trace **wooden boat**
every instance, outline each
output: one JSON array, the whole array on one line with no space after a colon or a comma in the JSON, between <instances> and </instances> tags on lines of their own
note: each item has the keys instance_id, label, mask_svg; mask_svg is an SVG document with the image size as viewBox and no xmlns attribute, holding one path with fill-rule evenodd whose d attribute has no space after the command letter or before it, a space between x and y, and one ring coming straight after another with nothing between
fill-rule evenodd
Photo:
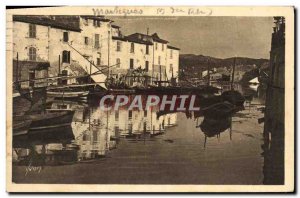
<instances>
[{"instance_id":1,"label":"wooden boat","mask_svg":"<svg viewBox=\"0 0 300 198\"><path fill-rule=\"evenodd\" d=\"M49 112L42 114L35 114L20 116L16 116L14 117L14 121L21 122L21 121L30 120L31 122L28 133L42 132L46 132L50 130L53 131L60 128L70 126L72 121L73 117L75 111L69 110L63 110L65 111L53 112Z\"/></svg>"},{"instance_id":2,"label":"wooden boat","mask_svg":"<svg viewBox=\"0 0 300 198\"><path fill-rule=\"evenodd\" d=\"M75 111L70 110L66 110L64 111L54 112L42 114L29 115L29 117L32 121L30 128L30 132L38 131L40 132L44 130L54 130L58 128L69 126L70 126L72 121L73 117Z\"/></svg>"},{"instance_id":3,"label":"wooden boat","mask_svg":"<svg viewBox=\"0 0 300 198\"><path fill-rule=\"evenodd\" d=\"M13 123L13 136L26 135L28 132L30 128L30 126L32 122L31 120L14 120Z\"/></svg>"},{"instance_id":4,"label":"wooden boat","mask_svg":"<svg viewBox=\"0 0 300 198\"><path fill-rule=\"evenodd\" d=\"M72 99L77 98L85 98L89 95L90 91L92 91L96 85L94 84L81 84L83 85L77 84L69 84L71 85L67 85L55 87L48 87L47 92L47 96L57 98L68 98Z\"/></svg>"}]
</instances>

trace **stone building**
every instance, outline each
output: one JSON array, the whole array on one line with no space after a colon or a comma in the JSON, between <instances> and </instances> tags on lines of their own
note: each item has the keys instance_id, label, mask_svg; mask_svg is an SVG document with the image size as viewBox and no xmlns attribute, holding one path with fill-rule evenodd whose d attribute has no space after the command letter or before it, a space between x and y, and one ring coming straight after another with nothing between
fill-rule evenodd
<instances>
[{"instance_id":1,"label":"stone building","mask_svg":"<svg viewBox=\"0 0 300 198\"><path fill-rule=\"evenodd\" d=\"M168 41L162 39L156 34L148 35L137 33L126 36L121 34L120 27L114 24L112 20L108 19L103 16L60 16L31 16L15 15L13 18L13 56L15 60L17 56L20 61L27 61L48 62L50 65L48 74L51 78L59 75L68 76L74 76L87 77L90 73L93 81L104 86L107 77L117 78L121 75L129 75L131 71L139 68L144 70L147 84L159 81L170 81L170 78L178 76L179 48L170 46ZM78 83L75 78L69 78L61 83L66 84L73 84ZM138 79L132 78L128 81L131 86ZM49 80L49 84L57 84L57 80Z\"/></svg>"}]
</instances>

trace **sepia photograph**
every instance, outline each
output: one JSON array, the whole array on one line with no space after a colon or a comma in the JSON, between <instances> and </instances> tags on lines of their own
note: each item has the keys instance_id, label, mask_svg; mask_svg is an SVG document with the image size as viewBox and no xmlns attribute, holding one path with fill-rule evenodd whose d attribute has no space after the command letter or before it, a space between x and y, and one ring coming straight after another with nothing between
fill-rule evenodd
<instances>
[{"instance_id":1,"label":"sepia photograph","mask_svg":"<svg viewBox=\"0 0 300 198\"><path fill-rule=\"evenodd\" d=\"M37 8L7 9L7 40L6 44L7 94L7 191L12 192L167 192L292 192L294 188L294 92L294 9L290 7L231 8L197 7L82 7Z\"/></svg>"}]
</instances>

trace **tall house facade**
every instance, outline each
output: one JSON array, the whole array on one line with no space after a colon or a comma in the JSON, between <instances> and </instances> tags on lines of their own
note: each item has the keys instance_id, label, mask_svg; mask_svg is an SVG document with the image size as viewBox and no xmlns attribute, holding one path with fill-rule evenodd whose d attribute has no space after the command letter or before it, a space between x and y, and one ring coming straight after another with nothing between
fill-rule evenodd
<instances>
[{"instance_id":1,"label":"tall house facade","mask_svg":"<svg viewBox=\"0 0 300 198\"><path fill-rule=\"evenodd\" d=\"M13 58L15 63L18 58L18 63L27 62L26 66L39 65L43 63L48 63L50 67L46 75L39 75L39 68L30 69L28 76L24 70L24 65L18 65L18 70L23 72L18 74L19 76L18 80L31 80L40 77L57 76L59 72L59 64L61 67L61 71L68 67L71 63L70 54L71 49L67 40L75 40L80 34L80 29L72 27L68 25L63 26L62 24L56 23L50 17L36 16L13 16ZM30 87L32 83L28 81L21 84L22 87ZM74 79L70 79L68 83L72 83ZM60 64L58 63L60 58ZM25 75L25 78L21 77Z\"/></svg>"},{"instance_id":2,"label":"tall house facade","mask_svg":"<svg viewBox=\"0 0 300 198\"><path fill-rule=\"evenodd\" d=\"M112 69L112 74L118 78L118 75L125 75L129 78L135 78L135 75L131 74L130 75L130 71L141 69L144 76L147 75L148 77L148 83L157 84L167 85L166 81L170 81L172 77L176 78L178 74L179 62L179 48L173 47L168 45L168 41L162 39L156 34L148 35L140 33L135 33L127 36L123 36L120 31L119 26L118 29L112 37L112 47L111 52L113 65L116 65ZM130 81L129 84L133 84Z\"/></svg>"}]
</instances>

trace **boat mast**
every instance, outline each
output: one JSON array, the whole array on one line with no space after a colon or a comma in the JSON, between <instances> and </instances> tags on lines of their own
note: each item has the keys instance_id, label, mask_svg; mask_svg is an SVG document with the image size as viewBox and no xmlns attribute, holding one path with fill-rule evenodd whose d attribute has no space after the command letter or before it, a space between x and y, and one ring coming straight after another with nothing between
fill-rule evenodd
<instances>
[{"instance_id":1,"label":"boat mast","mask_svg":"<svg viewBox=\"0 0 300 198\"><path fill-rule=\"evenodd\" d=\"M160 76L159 77L159 86L161 86L161 65L159 65Z\"/></svg>"},{"instance_id":2,"label":"boat mast","mask_svg":"<svg viewBox=\"0 0 300 198\"><path fill-rule=\"evenodd\" d=\"M58 70L58 76L59 76L61 72L61 67L60 56L59 54L58 67L59 65Z\"/></svg>"},{"instance_id":3,"label":"boat mast","mask_svg":"<svg viewBox=\"0 0 300 198\"><path fill-rule=\"evenodd\" d=\"M236 57L234 57L234 61L232 74L231 85L231 90L235 89L234 88L233 86L234 84L234 79L235 69L236 61Z\"/></svg>"},{"instance_id":4,"label":"boat mast","mask_svg":"<svg viewBox=\"0 0 300 198\"><path fill-rule=\"evenodd\" d=\"M60 56L59 54L58 63L58 76L60 76L61 70L61 65ZM59 77L58 82L58 84L61 84L60 81L61 83L61 79Z\"/></svg>"},{"instance_id":5,"label":"boat mast","mask_svg":"<svg viewBox=\"0 0 300 198\"><path fill-rule=\"evenodd\" d=\"M210 70L209 57L207 60L207 76L208 78L207 85L210 86Z\"/></svg>"},{"instance_id":6,"label":"boat mast","mask_svg":"<svg viewBox=\"0 0 300 198\"><path fill-rule=\"evenodd\" d=\"M89 83L91 83L91 79L92 67L92 63L90 63L89 76Z\"/></svg>"},{"instance_id":7,"label":"boat mast","mask_svg":"<svg viewBox=\"0 0 300 198\"><path fill-rule=\"evenodd\" d=\"M110 31L108 31L108 68L107 66L108 70L108 79L110 76Z\"/></svg>"},{"instance_id":8,"label":"boat mast","mask_svg":"<svg viewBox=\"0 0 300 198\"><path fill-rule=\"evenodd\" d=\"M18 82L19 73L18 69L19 71L19 67L18 63L19 65L18 53L17 51L17 55L16 66L16 82Z\"/></svg>"}]
</instances>

